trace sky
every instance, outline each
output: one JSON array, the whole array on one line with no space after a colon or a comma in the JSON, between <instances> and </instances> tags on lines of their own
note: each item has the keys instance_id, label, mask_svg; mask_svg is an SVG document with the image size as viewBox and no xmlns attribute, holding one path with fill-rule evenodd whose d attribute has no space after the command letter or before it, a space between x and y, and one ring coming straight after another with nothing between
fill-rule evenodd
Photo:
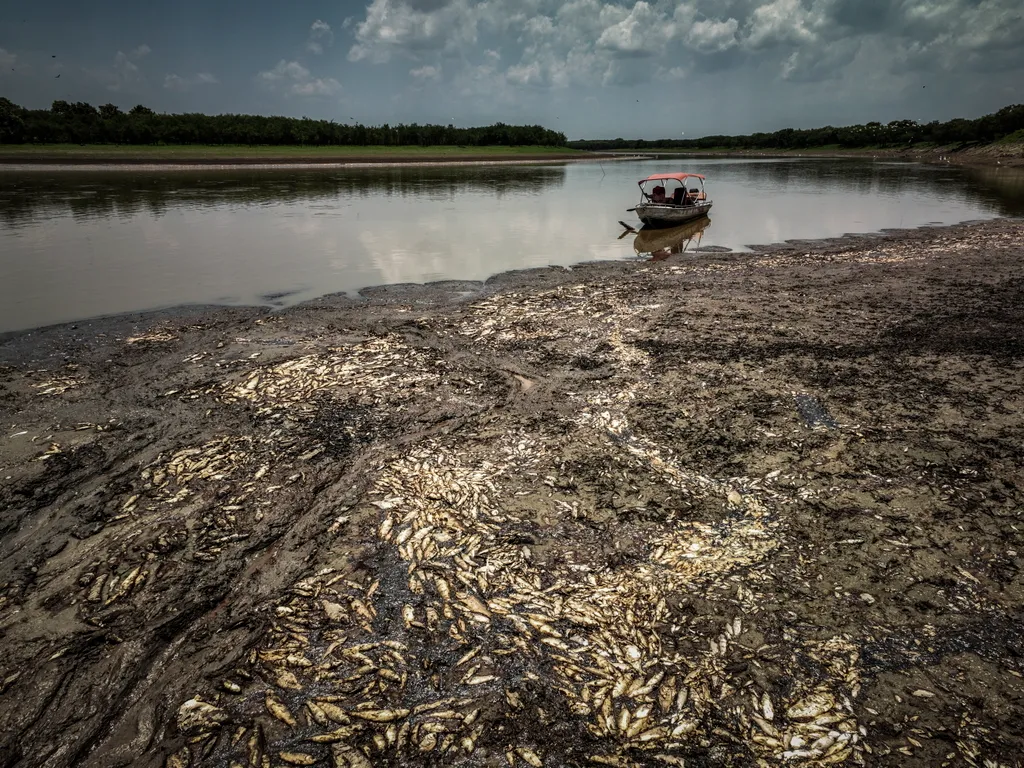
<instances>
[{"instance_id":1,"label":"sky","mask_svg":"<svg viewBox=\"0 0 1024 768\"><path fill-rule=\"evenodd\" d=\"M978 116L1024 100L1024 3L1017 0L537 0L377 0L371 2L178 0L168 3L0 0L0 95L29 108L46 108L56 99L115 104L125 109L140 103L162 112L259 113L366 123L540 124L566 133L569 138L675 138L908 119L923 121Z\"/></svg>"}]
</instances>

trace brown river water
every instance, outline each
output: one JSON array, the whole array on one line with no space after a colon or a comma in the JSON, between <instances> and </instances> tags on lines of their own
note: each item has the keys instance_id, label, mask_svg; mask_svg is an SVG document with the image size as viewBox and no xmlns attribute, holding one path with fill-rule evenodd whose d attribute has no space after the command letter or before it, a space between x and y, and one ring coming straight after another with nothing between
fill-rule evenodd
<instances>
[{"instance_id":1,"label":"brown river water","mask_svg":"<svg viewBox=\"0 0 1024 768\"><path fill-rule=\"evenodd\" d=\"M646 257L663 242L624 234L620 221L640 227L630 209L638 200L637 180L652 173L683 170L705 173L713 206L709 224L684 244L691 258L700 258L698 248L745 250L751 245L1024 214L1024 174L1010 169L972 169L853 159L665 159L547 165L292 169L168 170L0 170L0 333L107 315L187 305L290 305L333 293L353 294L368 286L448 280L482 280L508 270Z\"/></svg>"}]
</instances>

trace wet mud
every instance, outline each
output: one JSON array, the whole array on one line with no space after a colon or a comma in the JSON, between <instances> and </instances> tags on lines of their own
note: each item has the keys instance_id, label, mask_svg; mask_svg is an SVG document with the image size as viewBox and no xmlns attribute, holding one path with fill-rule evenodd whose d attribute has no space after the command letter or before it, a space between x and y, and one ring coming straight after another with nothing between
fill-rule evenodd
<instances>
[{"instance_id":1,"label":"wet mud","mask_svg":"<svg viewBox=\"0 0 1024 768\"><path fill-rule=\"evenodd\" d=\"M1001 221L758 248L752 253L675 254L664 259L504 274L484 283L390 287L286 310L208 309L88 322L0 338L0 766L761 766L766 765L1017 766L1024 751L1024 644L1021 633L1024 478L1024 222Z\"/></svg>"}]
</instances>

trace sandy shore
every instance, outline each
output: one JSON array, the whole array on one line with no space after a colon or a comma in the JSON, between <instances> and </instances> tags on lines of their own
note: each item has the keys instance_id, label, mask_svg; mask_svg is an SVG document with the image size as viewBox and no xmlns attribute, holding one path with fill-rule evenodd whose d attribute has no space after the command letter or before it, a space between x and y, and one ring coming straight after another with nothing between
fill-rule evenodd
<instances>
[{"instance_id":1,"label":"sandy shore","mask_svg":"<svg viewBox=\"0 0 1024 768\"><path fill-rule=\"evenodd\" d=\"M855 158L983 167L1024 167L1024 143L994 143L975 146L963 147L957 145L920 148L914 147L901 149L895 148L849 149L751 150L678 152L667 153L691 157L727 157L796 158ZM620 154L630 155L629 151Z\"/></svg>"},{"instance_id":2,"label":"sandy shore","mask_svg":"<svg viewBox=\"0 0 1024 768\"><path fill-rule=\"evenodd\" d=\"M1000 221L760 248L755 253L678 255L656 262L602 264L506 274L489 281L371 289L365 302L329 298L278 314L256 309L226 309L115 319L6 337L0 349L0 766L489 766L1018 765L1024 750L1024 639L1021 635L1024 484L1024 222Z\"/></svg>"}]
</instances>

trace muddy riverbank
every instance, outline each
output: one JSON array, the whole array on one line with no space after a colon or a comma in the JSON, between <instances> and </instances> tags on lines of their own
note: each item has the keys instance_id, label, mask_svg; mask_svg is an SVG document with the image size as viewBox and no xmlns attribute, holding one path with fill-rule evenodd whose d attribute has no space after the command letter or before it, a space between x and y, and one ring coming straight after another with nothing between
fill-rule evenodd
<instances>
[{"instance_id":1,"label":"muddy riverbank","mask_svg":"<svg viewBox=\"0 0 1024 768\"><path fill-rule=\"evenodd\" d=\"M806 158L869 158L879 160L886 160L979 167L998 167L1017 168L1024 167L1024 144L1017 142L997 142L988 144L954 144L943 146L928 145L924 147L855 149L817 148L786 150L747 150L679 152L664 151L651 153L662 155L678 154L685 157L748 157L787 158L801 157Z\"/></svg>"},{"instance_id":2,"label":"muddy riverbank","mask_svg":"<svg viewBox=\"0 0 1024 768\"><path fill-rule=\"evenodd\" d=\"M1024 748L1024 643L1020 635L1024 491L1024 222L998 221L663 259L511 273L487 281L366 290L366 302L328 298L274 315L260 309L220 309L98 321L0 338L0 766L735 765L1017 765Z\"/></svg>"}]
</instances>

